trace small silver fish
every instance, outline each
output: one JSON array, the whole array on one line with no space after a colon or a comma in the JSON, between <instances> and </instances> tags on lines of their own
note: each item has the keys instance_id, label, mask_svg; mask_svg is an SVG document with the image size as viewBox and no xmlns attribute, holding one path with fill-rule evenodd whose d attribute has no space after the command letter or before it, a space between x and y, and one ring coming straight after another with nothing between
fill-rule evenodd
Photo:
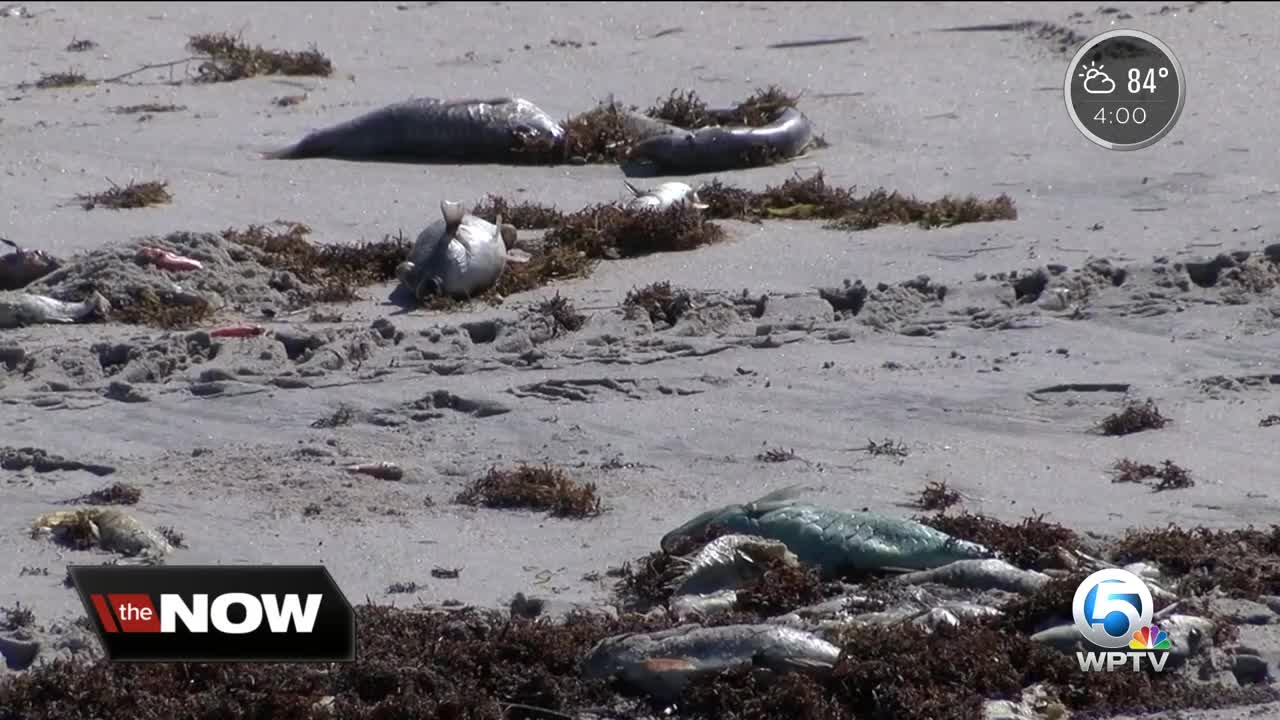
<instances>
[{"instance_id":1,"label":"small silver fish","mask_svg":"<svg viewBox=\"0 0 1280 720\"><path fill-rule=\"evenodd\" d=\"M1023 570L999 559L972 559L956 561L933 569L909 573L893 578L897 582L914 585L926 583L935 583L951 587L981 590L1000 590L1027 595L1032 594L1050 580L1049 576L1038 572Z\"/></svg>"},{"instance_id":2,"label":"small silver fish","mask_svg":"<svg viewBox=\"0 0 1280 720\"><path fill-rule=\"evenodd\" d=\"M698 210L704 210L709 208L708 204L701 202L696 190L686 183L680 182L666 182L646 191L641 190L629 182L623 181L627 188L634 196L632 200L628 202L627 208L631 210L641 210L645 209L664 210L676 205L688 205Z\"/></svg>"},{"instance_id":3,"label":"small silver fish","mask_svg":"<svg viewBox=\"0 0 1280 720\"><path fill-rule=\"evenodd\" d=\"M0 293L0 329L12 328L40 324L62 324L80 322L95 318L104 318L111 312L111 305L101 294L95 291L85 302L68 302L41 295L20 292Z\"/></svg>"},{"instance_id":4,"label":"small silver fish","mask_svg":"<svg viewBox=\"0 0 1280 720\"><path fill-rule=\"evenodd\" d=\"M684 566L684 571L672 584L674 595L713 593L725 589L738 589L762 576L763 570L761 564L770 559L777 559L789 566L798 566L798 560L783 542L748 535L733 534L722 536L707 544L691 558L676 558L674 562Z\"/></svg>"}]
</instances>

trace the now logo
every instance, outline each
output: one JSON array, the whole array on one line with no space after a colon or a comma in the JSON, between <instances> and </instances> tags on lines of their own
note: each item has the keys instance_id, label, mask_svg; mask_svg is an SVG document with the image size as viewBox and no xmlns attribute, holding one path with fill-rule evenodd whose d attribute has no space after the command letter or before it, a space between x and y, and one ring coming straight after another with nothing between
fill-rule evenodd
<instances>
[{"instance_id":1,"label":"the now logo","mask_svg":"<svg viewBox=\"0 0 1280 720\"><path fill-rule=\"evenodd\" d=\"M355 625L353 609L323 566L184 566L160 567L75 566L68 569L90 617L95 623L108 658L113 661L266 662L347 662L355 659Z\"/></svg>"}]
</instances>

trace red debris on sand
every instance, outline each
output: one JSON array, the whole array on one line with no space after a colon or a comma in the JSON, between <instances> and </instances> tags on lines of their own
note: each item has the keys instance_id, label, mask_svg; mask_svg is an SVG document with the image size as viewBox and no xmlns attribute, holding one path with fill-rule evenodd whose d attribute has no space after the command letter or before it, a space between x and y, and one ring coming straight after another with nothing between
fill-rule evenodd
<instances>
[{"instance_id":1,"label":"red debris on sand","mask_svg":"<svg viewBox=\"0 0 1280 720\"><path fill-rule=\"evenodd\" d=\"M214 330L210 332L210 336L215 337L221 337L242 338L258 336L265 332L263 327L256 325L238 325Z\"/></svg>"},{"instance_id":2,"label":"red debris on sand","mask_svg":"<svg viewBox=\"0 0 1280 720\"><path fill-rule=\"evenodd\" d=\"M162 249L150 247L139 248L138 255L139 259L146 260L151 262L162 269L173 271L185 271L203 268L203 264L197 260L187 257L178 255Z\"/></svg>"}]
</instances>

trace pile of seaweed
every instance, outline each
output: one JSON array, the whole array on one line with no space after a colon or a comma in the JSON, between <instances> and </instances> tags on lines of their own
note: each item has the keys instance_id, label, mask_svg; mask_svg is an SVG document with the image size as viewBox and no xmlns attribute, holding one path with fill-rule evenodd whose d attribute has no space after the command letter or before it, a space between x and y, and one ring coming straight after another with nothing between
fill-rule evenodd
<instances>
[{"instance_id":1,"label":"pile of seaweed","mask_svg":"<svg viewBox=\"0 0 1280 720\"><path fill-rule=\"evenodd\" d=\"M320 244L309 241L309 227L298 223L278 222L270 226L251 226L245 230L229 229L220 234L179 232L160 237L144 238L91 251L71 259L56 270L28 286L27 291L72 301L81 301L96 291L111 303L113 321L174 329L189 329L225 308L286 312L315 303L353 301L359 288L390 280L409 249L406 239L386 237L382 241L347 244ZM180 270L158 269L140 250L154 248L200 263L199 268Z\"/></svg>"},{"instance_id":2,"label":"pile of seaweed","mask_svg":"<svg viewBox=\"0 0 1280 720\"><path fill-rule=\"evenodd\" d=\"M585 711L631 718L664 713L644 696L612 681L583 679L579 663L599 640L629 632L653 632L678 624L662 614L572 612L558 620L482 609L396 608L368 604L357 607L358 659L353 663L300 665L111 664L105 661L61 660L0 680L0 720L59 718L90 714L102 720L189 717L387 718L416 717L484 719L574 717ZM891 717L906 720L968 720L980 717L985 699L1017 699L1024 688L1041 683L1069 712L1091 715L1216 708L1272 701L1280 696L1274 688L1258 685L1229 688L1168 672L1085 673L1074 657L1028 639L1027 633L1045 617L1070 617L1070 600L1081 577L1070 574L1052 581L1035 595L1010 602L1002 618L927 631L912 625L854 627L841 635L842 655L829 677L794 674L776 678L746 667L693 681L667 712L671 717L764 720L785 716L810 718ZM1141 557L1182 575L1177 591L1190 595L1211 585L1245 595L1280 592L1280 528L1267 530L1134 530L1102 551L1117 561ZM1006 525L992 518L967 513L923 519L1007 550L1027 541L1038 548L1031 565L1082 542L1076 533L1037 517ZM805 569L774 567L756 585L742 590L737 610L708 624L751 622L830 595L830 582ZM623 590L661 602L671 557L657 552L615 571ZM687 553L717 535L714 530L673 552Z\"/></svg>"}]
</instances>

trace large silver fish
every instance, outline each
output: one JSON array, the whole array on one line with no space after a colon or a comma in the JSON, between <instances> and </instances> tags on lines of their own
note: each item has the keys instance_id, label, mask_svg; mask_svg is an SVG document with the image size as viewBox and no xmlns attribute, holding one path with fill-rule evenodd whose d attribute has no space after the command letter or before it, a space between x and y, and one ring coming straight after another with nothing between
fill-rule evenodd
<instances>
[{"instance_id":1,"label":"large silver fish","mask_svg":"<svg viewBox=\"0 0 1280 720\"><path fill-rule=\"evenodd\" d=\"M769 494L751 503L730 505L703 513L662 537L661 548L669 553L681 539L699 536L714 525L731 532L757 536L781 541L804 563L818 568L830 576L849 571L892 569L927 570L960 560L992 558L995 553L981 545L959 539L914 521L873 512L850 512L800 503L795 499L799 489L792 486Z\"/></svg>"},{"instance_id":2,"label":"large silver fish","mask_svg":"<svg viewBox=\"0 0 1280 720\"><path fill-rule=\"evenodd\" d=\"M96 291L84 302L68 302L37 294L21 292L16 293L12 292L0 293L0 329L12 328L40 324L64 324L104 318L111 312L111 306L105 297Z\"/></svg>"},{"instance_id":3,"label":"large silver fish","mask_svg":"<svg viewBox=\"0 0 1280 720\"><path fill-rule=\"evenodd\" d=\"M266 153L265 157L277 159L328 158L353 160L398 159L414 161L488 162L513 161L523 154L541 155L562 153L565 133L560 124L533 103L520 98L503 98L445 100L434 98L416 98L392 104L340 124L312 132L294 145Z\"/></svg>"},{"instance_id":4,"label":"large silver fish","mask_svg":"<svg viewBox=\"0 0 1280 720\"><path fill-rule=\"evenodd\" d=\"M837 646L808 632L779 625L730 625L714 627L683 626L648 634L625 634L600 641L584 659L582 671L587 678L621 677L625 681L657 697L674 697L693 679L745 664L762 666L778 672L828 672L834 665L842 652Z\"/></svg>"}]
</instances>

